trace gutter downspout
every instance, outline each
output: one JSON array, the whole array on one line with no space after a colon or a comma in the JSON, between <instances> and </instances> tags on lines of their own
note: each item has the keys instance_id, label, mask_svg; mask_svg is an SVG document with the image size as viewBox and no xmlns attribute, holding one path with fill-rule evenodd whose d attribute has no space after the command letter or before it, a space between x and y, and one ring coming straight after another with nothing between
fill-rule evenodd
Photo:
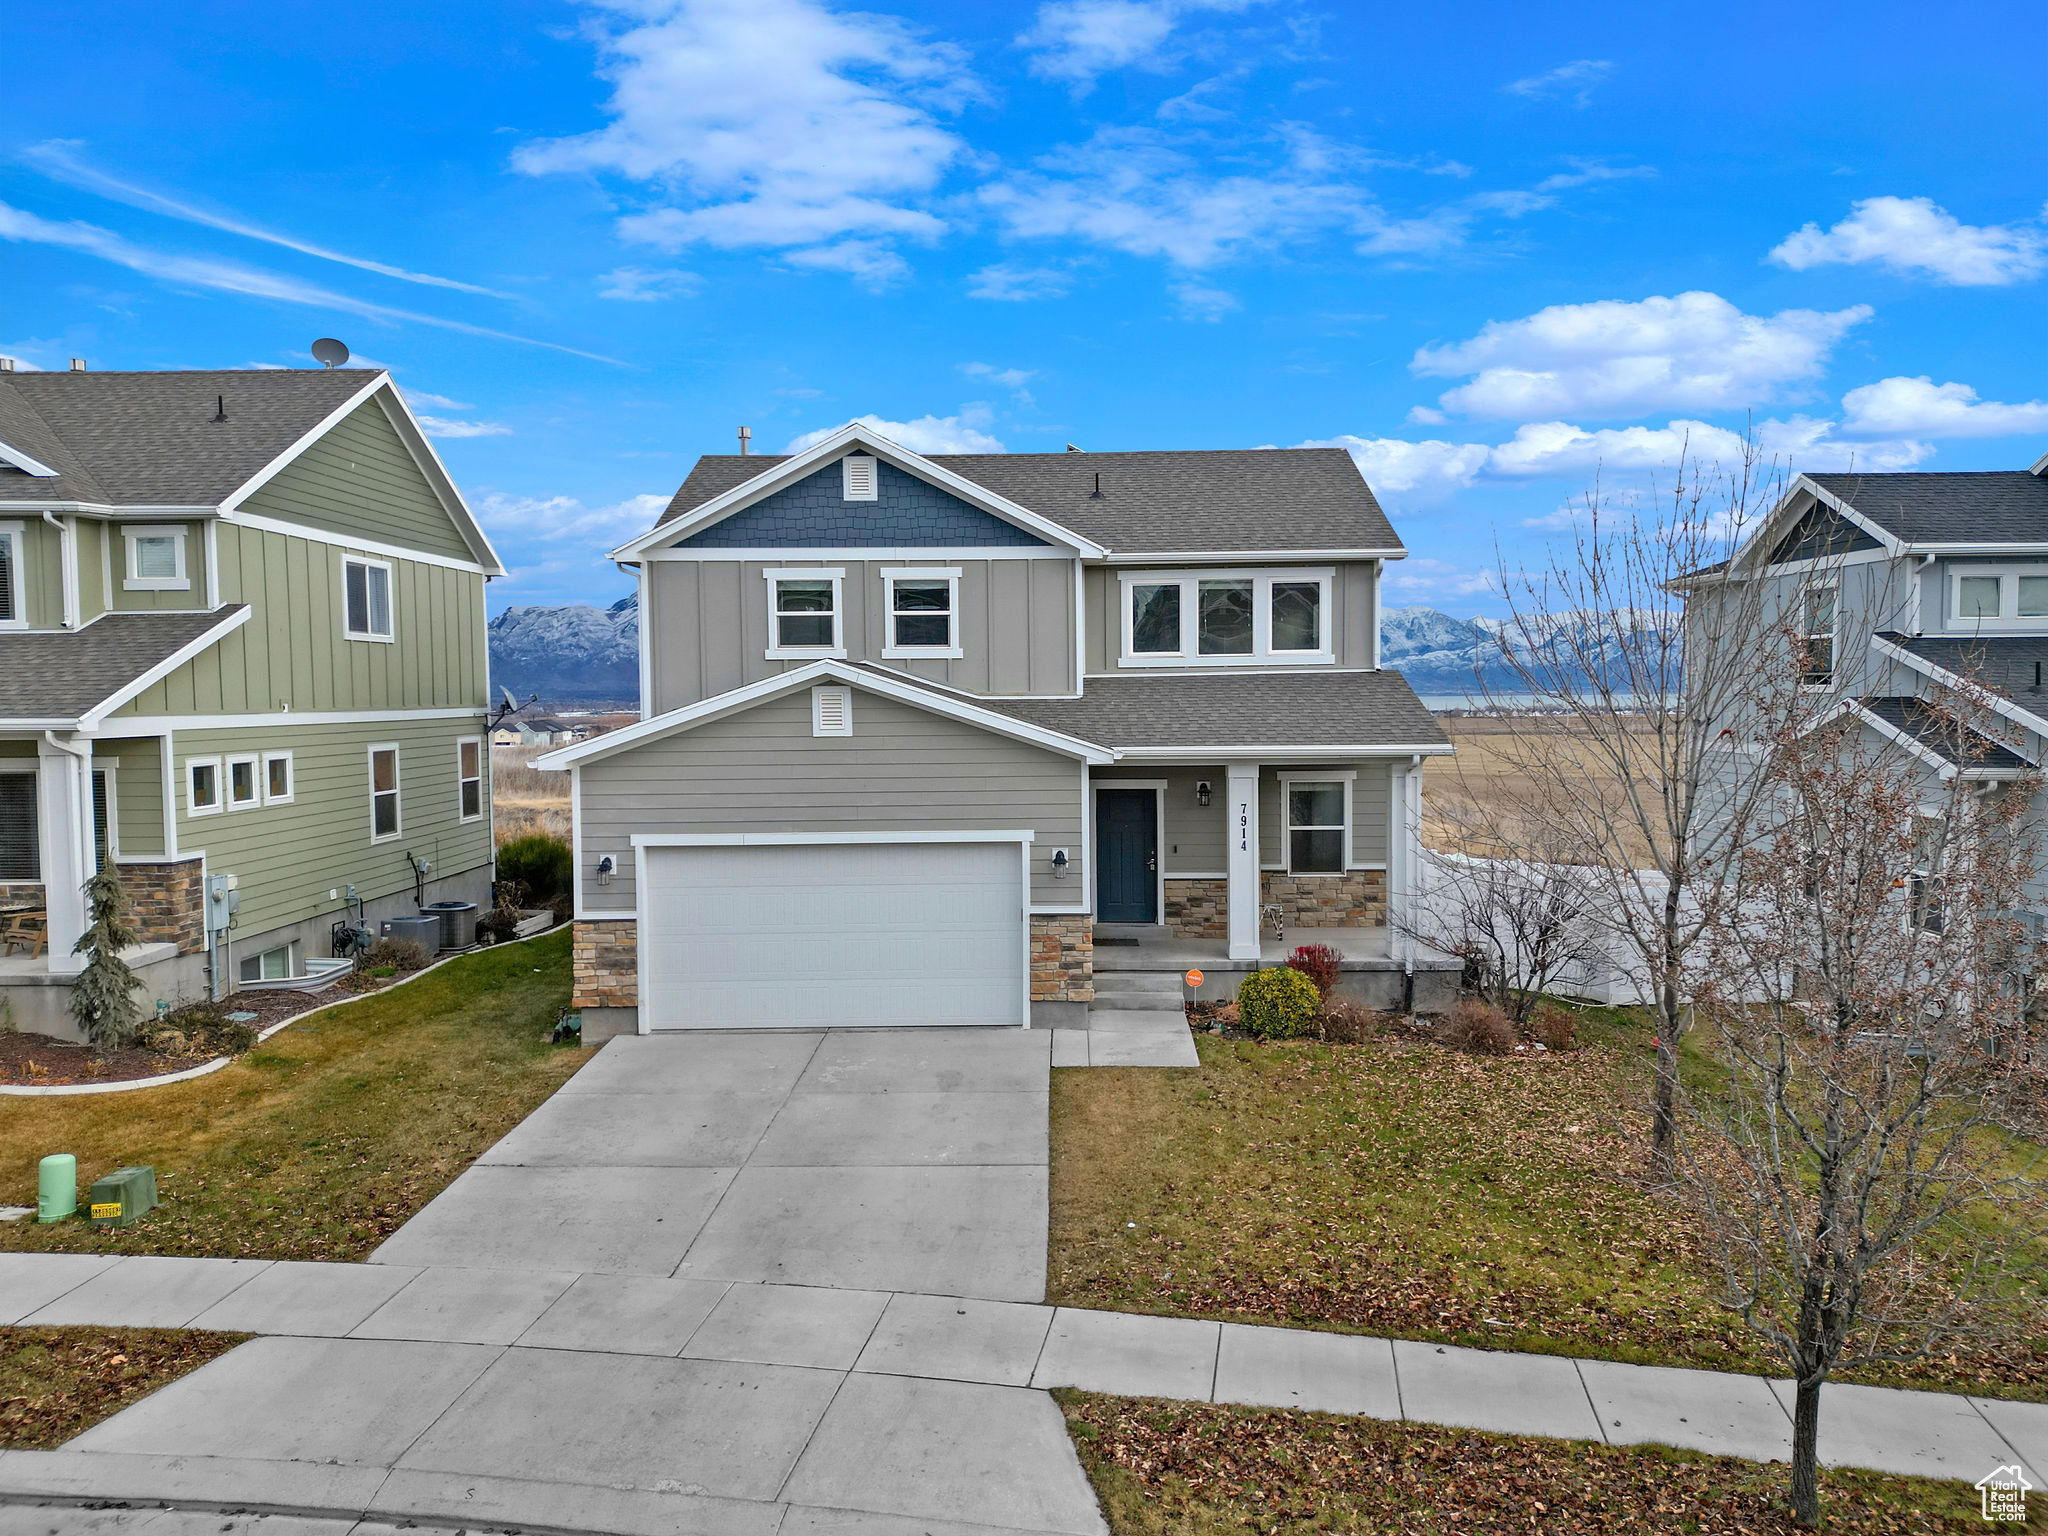
<instances>
[{"instance_id":1,"label":"gutter downspout","mask_svg":"<svg viewBox=\"0 0 2048 1536\"><path fill-rule=\"evenodd\" d=\"M78 583L75 518L59 518L52 510L44 509L41 514L43 520L59 532L62 612L62 628L75 631L79 626L81 604Z\"/></svg>"}]
</instances>

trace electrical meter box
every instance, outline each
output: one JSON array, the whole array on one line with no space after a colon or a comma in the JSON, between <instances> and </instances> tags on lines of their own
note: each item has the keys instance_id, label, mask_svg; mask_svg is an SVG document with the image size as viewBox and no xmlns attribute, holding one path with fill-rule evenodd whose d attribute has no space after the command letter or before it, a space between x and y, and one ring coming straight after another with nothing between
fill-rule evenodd
<instances>
[{"instance_id":1,"label":"electrical meter box","mask_svg":"<svg viewBox=\"0 0 2048 1536\"><path fill-rule=\"evenodd\" d=\"M204 910L206 930L210 933L222 932L229 928L240 903L237 876L231 873L208 875L206 883Z\"/></svg>"},{"instance_id":2,"label":"electrical meter box","mask_svg":"<svg viewBox=\"0 0 2048 1536\"><path fill-rule=\"evenodd\" d=\"M97 1227L130 1225L158 1205L155 1171L151 1166L130 1166L115 1171L97 1180L89 1192L87 1210L91 1224Z\"/></svg>"}]
</instances>

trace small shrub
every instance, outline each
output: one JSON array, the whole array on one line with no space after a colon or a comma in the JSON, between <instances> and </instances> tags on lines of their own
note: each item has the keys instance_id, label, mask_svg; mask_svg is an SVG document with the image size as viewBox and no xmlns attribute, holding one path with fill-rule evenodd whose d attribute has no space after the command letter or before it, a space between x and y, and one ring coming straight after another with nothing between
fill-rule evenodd
<instances>
[{"instance_id":1,"label":"small shrub","mask_svg":"<svg viewBox=\"0 0 2048 1536\"><path fill-rule=\"evenodd\" d=\"M417 971L431 962L433 955L424 945L414 940L396 937L385 937L374 941L364 958L367 966L373 968L390 967L399 972Z\"/></svg>"},{"instance_id":2,"label":"small shrub","mask_svg":"<svg viewBox=\"0 0 2048 1536\"><path fill-rule=\"evenodd\" d=\"M217 1002L204 1000L187 1004L143 1025L136 1038L137 1044L163 1055L209 1058L225 1054L241 1054L257 1044L257 1031L246 1021L231 1020Z\"/></svg>"},{"instance_id":3,"label":"small shrub","mask_svg":"<svg viewBox=\"0 0 2048 1536\"><path fill-rule=\"evenodd\" d=\"M1320 944L1297 946L1286 963L1289 967L1307 976L1315 985L1320 998L1327 1002L1339 979L1341 956L1333 947Z\"/></svg>"},{"instance_id":4,"label":"small shrub","mask_svg":"<svg viewBox=\"0 0 2048 1536\"><path fill-rule=\"evenodd\" d=\"M1457 1004L1435 1032L1439 1044L1483 1055L1511 1055L1515 1045L1515 1029L1506 1014L1490 1004L1467 998Z\"/></svg>"},{"instance_id":5,"label":"small shrub","mask_svg":"<svg viewBox=\"0 0 2048 1536\"><path fill-rule=\"evenodd\" d=\"M573 899L567 890L557 893L548 900L546 904L555 923L568 922L574 916Z\"/></svg>"},{"instance_id":6,"label":"small shrub","mask_svg":"<svg viewBox=\"0 0 2048 1536\"><path fill-rule=\"evenodd\" d=\"M397 967L390 965L368 967L362 974L375 979L389 979L397 974Z\"/></svg>"},{"instance_id":7,"label":"small shrub","mask_svg":"<svg viewBox=\"0 0 2048 1536\"><path fill-rule=\"evenodd\" d=\"M538 905L569 891L573 870L572 852L567 841L544 833L532 833L507 842L498 849L498 877L501 882L509 880L519 882Z\"/></svg>"},{"instance_id":8,"label":"small shrub","mask_svg":"<svg viewBox=\"0 0 2048 1536\"><path fill-rule=\"evenodd\" d=\"M1255 1037L1265 1041L1298 1038L1313 1034L1321 1000L1314 983L1304 973L1284 965L1251 973L1238 985L1237 1000L1241 1026Z\"/></svg>"},{"instance_id":9,"label":"small shrub","mask_svg":"<svg viewBox=\"0 0 2048 1536\"><path fill-rule=\"evenodd\" d=\"M1339 997L1326 1000L1319 1022L1319 1033L1324 1040L1335 1043L1356 1044L1365 1042L1377 1034L1380 1021L1377 1013L1352 1000Z\"/></svg>"},{"instance_id":10,"label":"small shrub","mask_svg":"<svg viewBox=\"0 0 2048 1536\"><path fill-rule=\"evenodd\" d=\"M1552 1051L1572 1050L1575 1044L1575 1018L1571 1012L1555 1005L1546 1003L1537 1008L1530 1022L1530 1033L1536 1041Z\"/></svg>"}]
</instances>

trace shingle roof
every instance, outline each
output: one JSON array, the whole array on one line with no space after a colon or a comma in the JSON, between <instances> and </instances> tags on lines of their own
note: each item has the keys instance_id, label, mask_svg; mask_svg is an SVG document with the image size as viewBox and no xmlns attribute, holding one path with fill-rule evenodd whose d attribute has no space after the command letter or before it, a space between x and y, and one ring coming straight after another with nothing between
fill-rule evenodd
<instances>
[{"instance_id":1,"label":"shingle roof","mask_svg":"<svg viewBox=\"0 0 2048 1536\"><path fill-rule=\"evenodd\" d=\"M76 720L148 670L248 607L239 603L211 611L109 613L75 631L13 633L0 638L0 720Z\"/></svg>"},{"instance_id":2,"label":"shingle roof","mask_svg":"<svg viewBox=\"0 0 2048 1536\"><path fill-rule=\"evenodd\" d=\"M2010 696L2023 707L2040 713L2048 709L2048 691L2044 691L2044 679L2048 679L2048 635L1996 635L1979 637L1911 636L1895 632L1881 632L1877 637L1955 675L1977 682Z\"/></svg>"},{"instance_id":3,"label":"shingle roof","mask_svg":"<svg viewBox=\"0 0 2048 1536\"><path fill-rule=\"evenodd\" d=\"M2023 470L1974 472L1826 473L1805 476L1899 539L1911 543L1950 543L2048 542L2048 479Z\"/></svg>"},{"instance_id":4,"label":"shingle roof","mask_svg":"<svg viewBox=\"0 0 2048 1536\"><path fill-rule=\"evenodd\" d=\"M378 375L373 369L142 372L0 372L0 439L61 472L55 480L0 467L0 501L72 501L116 505L216 506ZM213 419L223 405L227 420Z\"/></svg>"},{"instance_id":5,"label":"shingle roof","mask_svg":"<svg viewBox=\"0 0 2048 1536\"><path fill-rule=\"evenodd\" d=\"M1084 696L1076 699L976 698L977 705L1110 748L1371 747L1449 745L1449 739L1400 672L1376 671L1201 674L1150 673L1140 676L1087 679Z\"/></svg>"},{"instance_id":6,"label":"shingle roof","mask_svg":"<svg viewBox=\"0 0 2048 1536\"><path fill-rule=\"evenodd\" d=\"M1975 769L2024 770L2030 766L2025 759L2003 744L1929 706L1925 700L1911 696L1870 697L1859 701L1862 709L1912 738L1918 745L1952 764Z\"/></svg>"},{"instance_id":7,"label":"shingle roof","mask_svg":"<svg viewBox=\"0 0 2048 1536\"><path fill-rule=\"evenodd\" d=\"M1401 543L1348 452L1335 448L954 455L928 455L930 461L1119 554L1364 549L1399 550ZM776 456L707 455L699 459L659 521L670 522L784 460ZM1099 473L1102 495L1093 494Z\"/></svg>"}]
</instances>

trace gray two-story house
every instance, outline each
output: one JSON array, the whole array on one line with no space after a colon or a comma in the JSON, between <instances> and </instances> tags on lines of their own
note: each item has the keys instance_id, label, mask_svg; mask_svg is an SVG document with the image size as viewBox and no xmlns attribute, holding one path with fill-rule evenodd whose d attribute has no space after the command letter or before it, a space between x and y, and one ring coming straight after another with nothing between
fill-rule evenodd
<instances>
[{"instance_id":1,"label":"gray two-story house","mask_svg":"<svg viewBox=\"0 0 2048 1536\"><path fill-rule=\"evenodd\" d=\"M120 873L142 941L127 957L142 979L144 1007L255 983L289 983L330 952L332 925L412 912L419 898L487 899L492 872L484 588L503 567L389 376L379 370L31 372L0 365L0 1006L17 1026L67 1035L74 944L88 922L82 884L103 865Z\"/></svg>"},{"instance_id":2,"label":"gray two-story house","mask_svg":"<svg viewBox=\"0 0 2048 1536\"><path fill-rule=\"evenodd\" d=\"M641 722L539 760L572 771L576 851L576 995L587 1029L1028 1023L1089 1004L1096 926L1212 941L1218 958L1257 961L1263 928L1384 929L1409 890L1418 845L1421 762L1451 745L1401 676L1378 665L1379 577L1405 551L1350 457L1339 449L918 456L857 423L791 457L707 456L697 463L655 528L612 553L640 582Z\"/></svg>"}]
</instances>

